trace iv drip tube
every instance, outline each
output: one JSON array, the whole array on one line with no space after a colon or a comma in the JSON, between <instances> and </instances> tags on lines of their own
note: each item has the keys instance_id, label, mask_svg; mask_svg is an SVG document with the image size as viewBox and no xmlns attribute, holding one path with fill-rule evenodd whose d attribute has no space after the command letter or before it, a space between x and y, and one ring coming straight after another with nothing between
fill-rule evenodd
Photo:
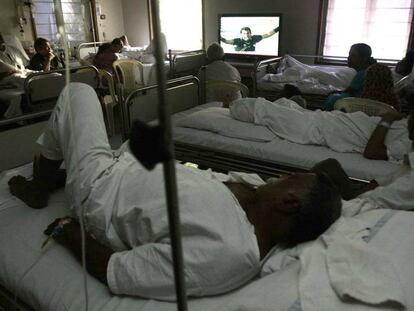
<instances>
[{"instance_id":1,"label":"iv drip tube","mask_svg":"<svg viewBox=\"0 0 414 311\"><path fill-rule=\"evenodd\" d=\"M161 35L159 15L159 9L158 0L151 0L151 10L155 48L157 82L159 86L159 90L158 94L159 100L158 113L159 119L159 123L163 133L164 143L164 153L166 156L163 162L164 176L168 214L170 236L171 240L174 269L175 285L177 300L177 307L179 311L187 311L186 293L181 236L179 211L177 191L177 184L176 179L174 149L172 139L172 133L171 120L170 116L171 112L170 106L167 104L165 95L166 81L164 70L164 57L161 46Z\"/></svg>"}]
</instances>

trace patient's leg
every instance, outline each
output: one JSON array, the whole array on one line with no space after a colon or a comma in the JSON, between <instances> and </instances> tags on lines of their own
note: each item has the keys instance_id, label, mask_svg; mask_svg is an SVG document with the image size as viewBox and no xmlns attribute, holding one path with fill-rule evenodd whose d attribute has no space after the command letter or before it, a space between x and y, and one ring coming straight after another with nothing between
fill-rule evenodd
<instances>
[{"instance_id":1,"label":"patient's leg","mask_svg":"<svg viewBox=\"0 0 414 311\"><path fill-rule=\"evenodd\" d=\"M34 178L30 181L25 181L21 178L9 180L11 192L30 205L30 203L37 208L47 205L48 191L62 185L63 174L58 170L63 159L65 163L67 189L70 199L78 198L77 202L83 202L87 197L94 181L108 168L113 164L113 157L108 141L101 108L95 91L87 85L78 83L72 83L63 90L44 132L37 141L41 147L41 156L34 170ZM30 195L24 193L25 189L32 192L33 198L39 198L38 202L31 202ZM40 200L41 195L46 196L45 200Z\"/></svg>"}]
</instances>

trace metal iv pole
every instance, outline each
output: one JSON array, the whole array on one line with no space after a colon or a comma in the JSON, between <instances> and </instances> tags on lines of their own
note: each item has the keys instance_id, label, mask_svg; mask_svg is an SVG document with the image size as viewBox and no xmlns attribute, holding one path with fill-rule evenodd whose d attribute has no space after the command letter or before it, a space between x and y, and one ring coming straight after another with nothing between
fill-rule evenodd
<instances>
[{"instance_id":1,"label":"metal iv pole","mask_svg":"<svg viewBox=\"0 0 414 311\"><path fill-rule=\"evenodd\" d=\"M174 146L172 141L171 110L166 100L165 92L166 90L166 79L164 69L164 61L165 55L163 55L161 37L158 0L151 0L151 13L155 47L156 68L158 88L158 95L159 103L158 108L159 124L162 131L164 146L164 154L166 155L163 161L164 176L168 213L169 227L172 249L172 253L174 268L175 285L177 301L177 307L179 311L187 311L186 289L184 275L184 269L182 247L180 223L175 166Z\"/></svg>"}]
</instances>

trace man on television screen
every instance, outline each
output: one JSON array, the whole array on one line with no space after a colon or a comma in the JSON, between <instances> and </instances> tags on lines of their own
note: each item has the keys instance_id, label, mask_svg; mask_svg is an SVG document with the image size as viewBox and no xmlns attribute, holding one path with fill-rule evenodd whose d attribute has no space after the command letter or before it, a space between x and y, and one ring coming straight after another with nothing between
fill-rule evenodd
<instances>
[{"instance_id":1,"label":"man on television screen","mask_svg":"<svg viewBox=\"0 0 414 311\"><path fill-rule=\"evenodd\" d=\"M277 27L266 33L262 35L252 35L251 30L249 27L244 27L240 29L241 37L242 38L226 39L220 36L220 40L225 43L229 44L234 45L235 51L241 52L246 51L255 51L255 44L273 35L279 31L279 27Z\"/></svg>"}]
</instances>

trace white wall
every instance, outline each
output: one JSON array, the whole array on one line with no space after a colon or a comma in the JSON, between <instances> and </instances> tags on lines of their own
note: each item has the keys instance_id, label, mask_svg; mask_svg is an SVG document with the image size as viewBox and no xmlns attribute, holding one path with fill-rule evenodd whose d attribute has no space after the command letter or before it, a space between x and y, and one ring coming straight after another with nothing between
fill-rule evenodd
<instances>
[{"instance_id":1,"label":"white wall","mask_svg":"<svg viewBox=\"0 0 414 311\"><path fill-rule=\"evenodd\" d=\"M15 0L0 0L1 11L0 26L0 31L1 33L14 35L18 38L23 42L25 41L29 41L33 40L33 37L30 25L30 16L27 8L24 9L24 14L28 23L24 25L24 33L20 33L20 29L18 25L18 21L17 12L15 5Z\"/></svg>"},{"instance_id":2,"label":"white wall","mask_svg":"<svg viewBox=\"0 0 414 311\"><path fill-rule=\"evenodd\" d=\"M150 40L149 31L149 26L148 11L147 0L122 0L124 19L125 32L128 37L129 41L132 46L141 46L148 45Z\"/></svg>"},{"instance_id":3,"label":"white wall","mask_svg":"<svg viewBox=\"0 0 414 311\"><path fill-rule=\"evenodd\" d=\"M98 25L99 41L112 41L114 38L119 37L125 33L124 22L124 18L123 11L122 2L117 0L97 0L97 8L100 7L100 14L105 14L105 19L100 19L100 16L97 16Z\"/></svg>"}]
</instances>

